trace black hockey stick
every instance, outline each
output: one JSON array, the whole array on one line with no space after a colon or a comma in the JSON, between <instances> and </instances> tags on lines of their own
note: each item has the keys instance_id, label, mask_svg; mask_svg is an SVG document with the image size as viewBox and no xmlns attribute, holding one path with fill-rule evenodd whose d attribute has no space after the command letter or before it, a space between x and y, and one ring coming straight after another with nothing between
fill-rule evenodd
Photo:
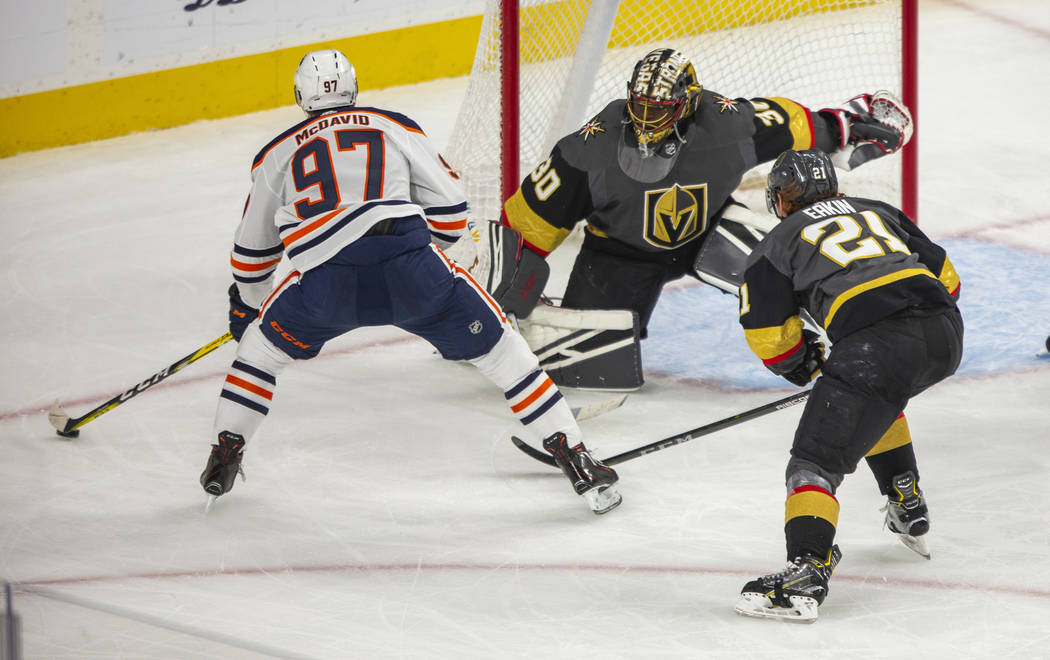
<instances>
[{"instance_id":1,"label":"black hockey stick","mask_svg":"<svg viewBox=\"0 0 1050 660\"><path fill-rule=\"evenodd\" d=\"M82 416L71 418L56 399L49 412L48 417L57 434L63 437L74 438L79 435L79 428L155 385L194 362L215 350L233 338L228 332L165 368L138 384L119 394Z\"/></svg>"},{"instance_id":2,"label":"black hockey stick","mask_svg":"<svg viewBox=\"0 0 1050 660\"><path fill-rule=\"evenodd\" d=\"M604 464L611 466L651 453L701 437L806 401L811 390L801 392L709 424L656 441L602 460ZM557 467L553 457L532 447L516 436L512 436L512 441L517 448L531 457L546 464Z\"/></svg>"}]
</instances>

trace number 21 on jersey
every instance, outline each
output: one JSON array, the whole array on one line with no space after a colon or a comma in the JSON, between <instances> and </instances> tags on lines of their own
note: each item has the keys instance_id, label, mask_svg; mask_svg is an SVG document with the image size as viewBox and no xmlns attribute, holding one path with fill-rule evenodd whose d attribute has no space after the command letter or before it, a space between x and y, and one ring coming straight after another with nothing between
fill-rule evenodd
<instances>
[{"instance_id":1,"label":"number 21 on jersey","mask_svg":"<svg viewBox=\"0 0 1050 660\"><path fill-rule=\"evenodd\" d=\"M843 267L857 259L883 256L889 251L910 254L907 246L887 229L879 215L872 210L864 210L859 213L867 226L868 231L851 215L841 215L821 220L808 225L801 230L801 239L818 247L821 254Z\"/></svg>"}]
</instances>

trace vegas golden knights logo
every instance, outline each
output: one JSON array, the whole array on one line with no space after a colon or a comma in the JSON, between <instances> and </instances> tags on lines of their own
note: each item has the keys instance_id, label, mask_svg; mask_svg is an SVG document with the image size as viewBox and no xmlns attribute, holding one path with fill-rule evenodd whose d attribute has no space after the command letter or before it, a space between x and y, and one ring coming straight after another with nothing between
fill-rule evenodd
<instances>
[{"instance_id":1,"label":"vegas golden knights logo","mask_svg":"<svg viewBox=\"0 0 1050 660\"><path fill-rule=\"evenodd\" d=\"M669 189L646 191L644 237L646 241L658 247L670 249L677 247L696 237L707 228L707 184L680 187L676 185Z\"/></svg>"}]
</instances>

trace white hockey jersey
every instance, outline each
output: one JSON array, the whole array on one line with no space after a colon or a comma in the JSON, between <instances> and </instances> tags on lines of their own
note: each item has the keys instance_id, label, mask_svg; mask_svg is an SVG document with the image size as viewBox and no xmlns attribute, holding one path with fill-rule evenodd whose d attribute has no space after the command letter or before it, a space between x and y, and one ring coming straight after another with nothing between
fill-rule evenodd
<instances>
[{"instance_id":1,"label":"white hockey jersey","mask_svg":"<svg viewBox=\"0 0 1050 660\"><path fill-rule=\"evenodd\" d=\"M466 230L468 207L460 179L417 124L400 113L369 107L349 107L307 119L276 137L253 160L251 190L235 239L230 264L244 302L258 307L272 289L272 276L285 253L296 271L303 273L325 262L384 219L419 215L425 217L434 240L444 248L457 240Z\"/></svg>"}]
</instances>

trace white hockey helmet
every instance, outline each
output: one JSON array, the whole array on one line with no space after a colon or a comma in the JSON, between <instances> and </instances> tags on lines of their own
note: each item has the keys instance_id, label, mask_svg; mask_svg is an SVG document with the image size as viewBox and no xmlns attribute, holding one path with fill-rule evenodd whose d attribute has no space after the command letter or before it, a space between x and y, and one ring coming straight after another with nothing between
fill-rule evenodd
<instances>
[{"instance_id":1,"label":"white hockey helmet","mask_svg":"<svg viewBox=\"0 0 1050 660\"><path fill-rule=\"evenodd\" d=\"M309 52L302 59L294 75L294 91L297 104L307 113L355 104L358 90L355 69L346 56L340 51L332 49Z\"/></svg>"}]
</instances>

